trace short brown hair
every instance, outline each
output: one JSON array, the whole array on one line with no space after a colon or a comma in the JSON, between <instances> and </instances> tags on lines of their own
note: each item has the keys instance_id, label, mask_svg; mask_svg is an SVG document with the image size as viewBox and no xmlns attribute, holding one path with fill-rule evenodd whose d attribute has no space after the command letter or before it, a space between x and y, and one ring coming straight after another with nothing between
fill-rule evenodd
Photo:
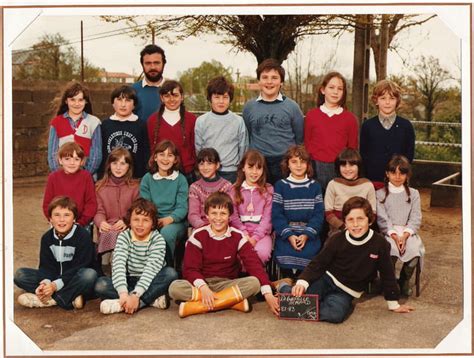
<instances>
[{"instance_id":1,"label":"short brown hair","mask_svg":"<svg viewBox=\"0 0 474 358\"><path fill-rule=\"evenodd\" d=\"M298 157L307 163L307 169L306 173L309 178L313 177L314 173L313 166L312 168L311 158L309 154L303 145L294 145L289 147L282 160L280 165L282 173L287 177L290 173L289 164L289 160L293 157Z\"/></svg>"},{"instance_id":2,"label":"short brown hair","mask_svg":"<svg viewBox=\"0 0 474 358\"><path fill-rule=\"evenodd\" d=\"M140 215L149 216L153 223L152 230L155 230L157 228L157 224L158 214L157 209L154 203L146 199L142 198L138 198L133 201L124 218L124 223L130 228L130 220L133 213Z\"/></svg>"},{"instance_id":3,"label":"short brown hair","mask_svg":"<svg viewBox=\"0 0 474 358\"><path fill-rule=\"evenodd\" d=\"M369 220L369 224L373 222L375 218L372 207L368 200L364 198L359 196L354 196L356 197L352 197L345 202L342 209L342 216L344 221L346 220L345 219L352 209L362 209Z\"/></svg>"},{"instance_id":4,"label":"short brown hair","mask_svg":"<svg viewBox=\"0 0 474 358\"><path fill-rule=\"evenodd\" d=\"M167 174L170 175L175 170L179 170L181 163L179 152L176 146L172 141L168 140L163 140L156 145L152 155L149 160L149 166L151 175L159 171L158 165L154 159L155 155L161 152L165 152L168 148L171 153L175 155L176 161L173 166L169 169Z\"/></svg>"},{"instance_id":5,"label":"short brown hair","mask_svg":"<svg viewBox=\"0 0 474 358\"><path fill-rule=\"evenodd\" d=\"M285 70L277 60L272 58L270 58L263 60L258 66L256 72L258 81L262 72L266 72L272 70L274 70L278 72L280 76L281 82L284 82L285 78Z\"/></svg>"},{"instance_id":6,"label":"short brown hair","mask_svg":"<svg viewBox=\"0 0 474 358\"><path fill-rule=\"evenodd\" d=\"M373 103L376 104L379 97L383 96L386 92L387 93L395 97L397 101L396 106L397 109L401 102L401 89L395 82L388 80L385 79L380 81L375 85L371 98Z\"/></svg>"},{"instance_id":7,"label":"short brown hair","mask_svg":"<svg viewBox=\"0 0 474 358\"><path fill-rule=\"evenodd\" d=\"M204 210L207 215L208 213L210 208L227 208L229 212L229 216L233 214L233 203L231 198L227 193L219 192L213 192L206 200L204 206Z\"/></svg>"},{"instance_id":8,"label":"short brown hair","mask_svg":"<svg viewBox=\"0 0 474 358\"><path fill-rule=\"evenodd\" d=\"M219 76L210 80L207 87L207 98L210 102L213 94L224 95L226 92L229 96L231 102L233 99L234 92L234 88L233 84L228 81L227 80L224 76Z\"/></svg>"},{"instance_id":9,"label":"short brown hair","mask_svg":"<svg viewBox=\"0 0 474 358\"><path fill-rule=\"evenodd\" d=\"M59 149L57 155L59 159L63 158L72 157L74 156L74 152L76 152L77 156L82 160L85 158L85 154L83 149L80 145L75 142L67 142L62 145Z\"/></svg>"},{"instance_id":10,"label":"short brown hair","mask_svg":"<svg viewBox=\"0 0 474 358\"><path fill-rule=\"evenodd\" d=\"M51 218L53 210L58 207L63 208L70 210L73 214L74 215L74 219L77 219L78 215L78 209L76 204L74 200L69 197L65 196L57 196L52 199L53 200L49 203L47 211L48 213L48 218Z\"/></svg>"}]
</instances>

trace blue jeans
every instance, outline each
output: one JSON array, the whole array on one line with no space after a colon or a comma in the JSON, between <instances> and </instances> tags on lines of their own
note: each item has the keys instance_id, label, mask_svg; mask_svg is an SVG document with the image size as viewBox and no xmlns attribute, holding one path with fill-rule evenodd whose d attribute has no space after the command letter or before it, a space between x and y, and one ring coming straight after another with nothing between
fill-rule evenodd
<instances>
[{"instance_id":1,"label":"blue jeans","mask_svg":"<svg viewBox=\"0 0 474 358\"><path fill-rule=\"evenodd\" d=\"M88 268L81 268L73 277L61 290L55 292L52 296L59 306L65 309L73 309L72 302L77 296L82 295L86 298L94 298L94 287L97 277L97 273L94 269ZM45 277L39 270L30 268L20 268L15 273L14 278L14 282L19 288L34 294L41 281L47 278L53 281L50 277Z\"/></svg>"},{"instance_id":2,"label":"blue jeans","mask_svg":"<svg viewBox=\"0 0 474 358\"><path fill-rule=\"evenodd\" d=\"M159 273L155 276L148 289L140 298L140 299L145 307L153 303L155 299L167 293L170 283L178 278L177 272L172 267L163 267ZM109 277L103 276L98 278L95 285L95 293L101 300L108 299L116 299L120 297L113 285L112 279ZM133 291L140 277L131 276L127 275L127 288L129 292Z\"/></svg>"},{"instance_id":3,"label":"blue jeans","mask_svg":"<svg viewBox=\"0 0 474 358\"><path fill-rule=\"evenodd\" d=\"M307 289L306 294L319 294L319 321L327 321L333 323L341 323L348 317L352 310L352 303L353 297L335 285L331 278L325 273L321 278L311 284ZM285 284L280 287L279 293L291 293L291 285Z\"/></svg>"}]
</instances>

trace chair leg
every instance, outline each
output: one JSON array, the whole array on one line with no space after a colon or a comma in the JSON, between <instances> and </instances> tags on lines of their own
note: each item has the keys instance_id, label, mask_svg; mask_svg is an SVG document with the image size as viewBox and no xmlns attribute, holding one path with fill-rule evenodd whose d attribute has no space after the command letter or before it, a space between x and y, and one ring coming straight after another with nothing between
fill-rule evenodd
<instances>
[{"instance_id":1,"label":"chair leg","mask_svg":"<svg viewBox=\"0 0 474 358\"><path fill-rule=\"evenodd\" d=\"M416 266L415 277L416 294L416 298L420 296L420 284L421 266L421 258L419 258Z\"/></svg>"}]
</instances>

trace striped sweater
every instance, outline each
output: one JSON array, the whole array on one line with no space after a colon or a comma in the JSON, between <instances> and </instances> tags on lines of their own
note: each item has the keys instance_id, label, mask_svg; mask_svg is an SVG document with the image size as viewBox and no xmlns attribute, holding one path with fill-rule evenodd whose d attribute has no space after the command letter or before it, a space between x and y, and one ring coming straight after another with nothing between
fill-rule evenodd
<instances>
[{"instance_id":1,"label":"striped sweater","mask_svg":"<svg viewBox=\"0 0 474 358\"><path fill-rule=\"evenodd\" d=\"M114 287L119 294L128 292L127 285L127 276L131 276L140 277L134 289L140 297L148 289L152 281L165 264L166 243L161 234L156 230L152 231L148 240L143 241L133 240L131 229L127 229L118 236L113 258L112 267L112 279Z\"/></svg>"}]
</instances>

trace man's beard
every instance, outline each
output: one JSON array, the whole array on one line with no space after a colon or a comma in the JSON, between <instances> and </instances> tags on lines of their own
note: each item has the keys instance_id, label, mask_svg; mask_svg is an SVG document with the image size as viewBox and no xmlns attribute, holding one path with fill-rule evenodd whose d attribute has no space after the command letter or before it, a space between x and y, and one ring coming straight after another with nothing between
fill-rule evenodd
<instances>
[{"instance_id":1,"label":"man's beard","mask_svg":"<svg viewBox=\"0 0 474 358\"><path fill-rule=\"evenodd\" d=\"M153 72L157 74L153 75L150 75L150 73L144 72L144 74L146 78L149 82L159 82L162 78L162 76L163 72L154 71Z\"/></svg>"}]
</instances>

